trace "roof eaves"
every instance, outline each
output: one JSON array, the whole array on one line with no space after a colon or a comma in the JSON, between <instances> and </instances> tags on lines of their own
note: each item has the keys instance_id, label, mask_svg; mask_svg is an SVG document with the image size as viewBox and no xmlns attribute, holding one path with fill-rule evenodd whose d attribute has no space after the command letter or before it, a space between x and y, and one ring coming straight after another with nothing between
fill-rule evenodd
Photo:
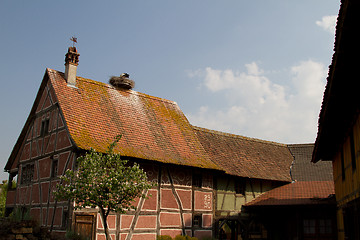
<instances>
[{"instance_id":1,"label":"roof eaves","mask_svg":"<svg viewBox=\"0 0 360 240\"><path fill-rule=\"evenodd\" d=\"M344 90L339 87L339 82L344 85L344 81L337 77L339 71L341 72L342 65L347 66L348 64L342 62L346 59L352 62L354 57L349 56L346 58L343 57L344 53L343 49L345 45L347 48L351 47L346 41L350 39L354 40L351 36L344 40L344 31L347 31L347 35L352 34L356 34L356 31L351 31L350 27L355 28L355 21L346 20L347 16L358 16L359 6L358 1L346 0L342 0L337 21L334 48L334 52L331 65L329 67L329 72L323 98L322 106L320 112L318 122L318 131L312 158L312 162L325 161L333 160L332 159L340 144L342 144L345 137L349 130L347 125L352 125L353 117L357 112L356 110L349 109L349 101L353 101L351 98L347 98L346 103L342 95ZM348 97L353 94L345 91L345 95ZM351 52L355 54L352 49L347 49L348 53ZM358 87L352 86L351 89L358 89ZM334 120L337 116L341 116L342 117ZM360 108L354 104L352 107ZM357 99L353 99L357 102Z\"/></svg>"}]
</instances>

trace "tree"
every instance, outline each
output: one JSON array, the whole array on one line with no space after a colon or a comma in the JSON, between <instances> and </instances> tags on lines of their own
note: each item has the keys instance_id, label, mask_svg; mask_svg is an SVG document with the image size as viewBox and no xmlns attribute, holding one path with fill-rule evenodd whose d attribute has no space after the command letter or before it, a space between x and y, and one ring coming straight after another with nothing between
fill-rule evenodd
<instances>
[{"instance_id":1,"label":"tree","mask_svg":"<svg viewBox=\"0 0 360 240\"><path fill-rule=\"evenodd\" d=\"M135 199L139 197L145 197L144 190L151 188L154 184L150 183L147 179L146 173L141 169L137 163L130 164L128 161L121 159L119 154L113 153L113 149L121 138L117 136L114 141L109 145L108 150L105 154L97 152L92 149L83 156L77 158L78 167L77 171L67 170L61 178L61 183L57 185L57 189L54 193L56 200L69 199L75 201L75 209L83 208L87 206L92 207L98 207L105 231L106 239L111 239L109 233L107 222L107 217L111 211L125 214L126 210L135 209L136 207L132 205Z\"/></svg>"},{"instance_id":2,"label":"tree","mask_svg":"<svg viewBox=\"0 0 360 240\"><path fill-rule=\"evenodd\" d=\"M0 184L0 217L4 217L5 213L5 206L7 193L8 185L7 180L6 180L1 183L3 184Z\"/></svg>"},{"instance_id":3,"label":"tree","mask_svg":"<svg viewBox=\"0 0 360 240\"><path fill-rule=\"evenodd\" d=\"M4 217L5 215L5 210L6 200L8 189L8 181L3 179L2 184L0 184L0 217ZM15 188L16 186L16 182L14 181L12 181L12 188Z\"/></svg>"}]
</instances>

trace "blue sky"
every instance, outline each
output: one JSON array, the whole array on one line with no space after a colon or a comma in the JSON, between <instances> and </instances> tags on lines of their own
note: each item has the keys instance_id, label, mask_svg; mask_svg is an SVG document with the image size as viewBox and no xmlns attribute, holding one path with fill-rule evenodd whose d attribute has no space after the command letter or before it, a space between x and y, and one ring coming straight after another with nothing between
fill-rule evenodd
<instances>
[{"instance_id":1,"label":"blue sky","mask_svg":"<svg viewBox=\"0 0 360 240\"><path fill-rule=\"evenodd\" d=\"M248 1L237 0L179 1L159 0L125 1L18 1L2 0L0 4L0 69L1 73L0 104L1 111L0 166L4 166L27 118L46 68L64 71L64 56L71 43L69 38L74 35L78 38L77 48L81 55L77 75L106 83L110 76L127 72L136 83L136 91L176 101L193 125L281 143L301 143L314 142L317 130L317 121L329 64L333 53L334 27L340 4L339 0L266 1L262 0ZM0 179L7 179L7 174L0 172Z\"/></svg>"}]
</instances>

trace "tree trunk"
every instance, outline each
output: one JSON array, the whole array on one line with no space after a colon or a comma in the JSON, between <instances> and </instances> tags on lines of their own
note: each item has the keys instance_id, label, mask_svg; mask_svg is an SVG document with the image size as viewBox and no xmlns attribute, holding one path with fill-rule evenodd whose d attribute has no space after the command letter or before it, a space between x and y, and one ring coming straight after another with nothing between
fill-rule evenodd
<instances>
[{"instance_id":1,"label":"tree trunk","mask_svg":"<svg viewBox=\"0 0 360 240\"><path fill-rule=\"evenodd\" d=\"M105 213L105 209L101 207L99 207L101 219L102 219L103 224L105 232L106 240L111 240L107 223L107 215Z\"/></svg>"}]
</instances>

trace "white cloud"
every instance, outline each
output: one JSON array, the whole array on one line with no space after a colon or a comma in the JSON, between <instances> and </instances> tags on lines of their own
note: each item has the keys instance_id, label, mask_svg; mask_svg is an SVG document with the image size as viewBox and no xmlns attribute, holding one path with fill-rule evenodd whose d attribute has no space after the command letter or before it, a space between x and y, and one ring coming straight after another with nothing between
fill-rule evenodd
<instances>
[{"instance_id":1,"label":"white cloud","mask_svg":"<svg viewBox=\"0 0 360 240\"><path fill-rule=\"evenodd\" d=\"M323 93L324 84L324 80L326 77L326 70L323 64L317 62L311 61L304 61L297 65L291 68L291 73L293 76L292 81L295 87L299 92L298 96L314 99L318 99L322 97Z\"/></svg>"},{"instance_id":2,"label":"white cloud","mask_svg":"<svg viewBox=\"0 0 360 240\"><path fill-rule=\"evenodd\" d=\"M329 16L324 16L320 21L316 21L316 24L325 30L333 34L335 34L335 28L337 19L337 15L331 15Z\"/></svg>"},{"instance_id":3,"label":"white cloud","mask_svg":"<svg viewBox=\"0 0 360 240\"><path fill-rule=\"evenodd\" d=\"M248 113L246 109L240 106L230 106L226 109L220 110L212 109L208 106L202 106L197 113L193 114L187 114L192 124L197 126L204 127L214 130L218 130L228 132L233 132L233 128L238 125L241 126L247 123L247 119Z\"/></svg>"},{"instance_id":4,"label":"white cloud","mask_svg":"<svg viewBox=\"0 0 360 240\"><path fill-rule=\"evenodd\" d=\"M279 103L280 99L284 98L284 88L277 84L271 83L270 80L263 75L263 70L259 69L258 65L254 62L245 65L247 71L239 73L229 69L225 70L217 70L207 67L205 71L204 85L210 90L214 92L221 91L226 91L227 100L233 103L237 103L242 100L246 100L251 105L256 105L275 100Z\"/></svg>"},{"instance_id":5,"label":"white cloud","mask_svg":"<svg viewBox=\"0 0 360 240\"><path fill-rule=\"evenodd\" d=\"M265 76L264 72L255 62L245 65L247 71L243 72L237 72L229 69L225 70L212 69L208 67L204 70L205 74L198 75L203 77L203 86L212 92L218 92L223 98L219 100L224 103L223 109L216 109L210 106L201 106L197 113L186 114L193 125L200 126L216 130L234 133L242 135L287 143L298 142L314 142L317 130L317 120L320 108L325 82L326 72L326 68L320 63L309 60L301 62L289 70L289 81L285 84L281 85L275 83Z\"/></svg>"}]
</instances>

